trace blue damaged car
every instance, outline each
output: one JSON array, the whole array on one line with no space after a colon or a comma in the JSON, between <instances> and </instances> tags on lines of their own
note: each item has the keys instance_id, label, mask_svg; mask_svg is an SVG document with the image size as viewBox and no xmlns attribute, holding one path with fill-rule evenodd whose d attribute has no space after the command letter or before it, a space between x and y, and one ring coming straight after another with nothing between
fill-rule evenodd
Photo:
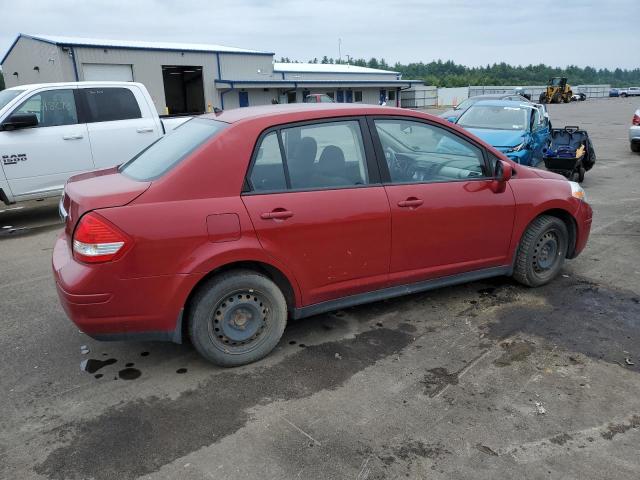
<instances>
[{"instance_id":1,"label":"blue damaged car","mask_svg":"<svg viewBox=\"0 0 640 480\"><path fill-rule=\"evenodd\" d=\"M467 130L504 153L512 160L520 164L531 166L536 166L542 161L544 150L551 144L551 126L545 106L538 104L501 100L484 100L476 103L463 113L456 123Z\"/></svg>"}]
</instances>

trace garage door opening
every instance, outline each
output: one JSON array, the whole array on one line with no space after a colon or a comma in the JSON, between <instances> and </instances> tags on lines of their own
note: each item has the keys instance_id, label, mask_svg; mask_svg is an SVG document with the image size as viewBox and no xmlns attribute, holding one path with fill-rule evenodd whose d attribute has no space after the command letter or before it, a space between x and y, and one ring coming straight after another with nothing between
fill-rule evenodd
<instances>
[{"instance_id":1,"label":"garage door opening","mask_svg":"<svg viewBox=\"0 0 640 480\"><path fill-rule=\"evenodd\" d=\"M205 112L205 104L202 71L202 66L168 66L162 66L166 105L170 114L196 114Z\"/></svg>"}]
</instances>

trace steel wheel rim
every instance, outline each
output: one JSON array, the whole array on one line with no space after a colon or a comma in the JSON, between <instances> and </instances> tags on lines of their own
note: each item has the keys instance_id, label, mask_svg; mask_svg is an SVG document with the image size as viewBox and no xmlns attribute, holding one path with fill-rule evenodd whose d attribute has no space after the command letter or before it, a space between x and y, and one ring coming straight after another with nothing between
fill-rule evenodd
<instances>
[{"instance_id":1,"label":"steel wheel rim","mask_svg":"<svg viewBox=\"0 0 640 480\"><path fill-rule=\"evenodd\" d=\"M272 311L271 304L265 294L255 289L239 289L227 294L218 301L213 310L208 325L208 332L214 346L225 353L238 354L244 354L258 347L266 337L265 331L270 324L269 320Z\"/></svg>"},{"instance_id":2,"label":"steel wheel rim","mask_svg":"<svg viewBox=\"0 0 640 480\"><path fill-rule=\"evenodd\" d=\"M547 231L539 238L534 251L533 262L533 267L536 273L545 273L553 269L559 258L561 253L560 248L560 244L558 236L555 231Z\"/></svg>"}]
</instances>

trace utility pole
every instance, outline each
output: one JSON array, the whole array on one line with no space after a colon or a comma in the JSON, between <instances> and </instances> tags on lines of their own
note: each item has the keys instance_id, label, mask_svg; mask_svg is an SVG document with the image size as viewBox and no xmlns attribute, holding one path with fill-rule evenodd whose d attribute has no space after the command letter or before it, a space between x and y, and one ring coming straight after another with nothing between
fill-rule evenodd
<instances>
[{"instance_id":1,"label":"utility pole","mask_svg":"<svg viewBox=\"0 0 640 480\"><path fill-rule=\"evenodd\" d=\"M341 38L338 38L338 43L339 59L339 63L341 63L341 42L342 44Z\"/></svg>"}]
</instances>

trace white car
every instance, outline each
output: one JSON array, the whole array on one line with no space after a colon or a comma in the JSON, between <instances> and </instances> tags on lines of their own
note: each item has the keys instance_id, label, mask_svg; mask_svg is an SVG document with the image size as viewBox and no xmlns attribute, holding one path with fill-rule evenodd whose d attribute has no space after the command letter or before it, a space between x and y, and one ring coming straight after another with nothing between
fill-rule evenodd
<instances>
[{"instance_id":1,"label":"white car","mask_svg":"<svg viewBox=\"0 0 640 480\"><path fill-rule=\"evenodd\" d=\"M585 93L580 92L578 93L574 93L571 98L572 101L583 101L587 98Z\"/></svg>"},{"instance_id":2,"label":"white car","mask_svg":"<svg viewBox=\"0 0 640 480\"><path fill-rule=\"evenodd\" d=\"M640 153L640 108L636 110L632 119L632 124L629 130L630 147L633 152Z\"/></svg>"},{"instance_id":3,"label":"white car","mask_svg":"<svg viewBox=\"0 0 640 480\"><path fill-rule=\"evenodd\" d=\"M621 97L636 96L640 96L640 87L630 87L628 88L619 90L619 96Z\"/></svg>"},{"instance_id":4,"label":"white car","mask_svg":"<svg viewBox=\"0 0 640 480\"><path fill-rule=\"evenodd\" d=\"M71 82L19 86L0 91L0 200L7 204L59 195L69 177L86 171L114 166L127 161L159 138L167 131L186 121L188 117L161 120L149 94L143 84L128 82Z\"/></svg>"}]
</instances>

